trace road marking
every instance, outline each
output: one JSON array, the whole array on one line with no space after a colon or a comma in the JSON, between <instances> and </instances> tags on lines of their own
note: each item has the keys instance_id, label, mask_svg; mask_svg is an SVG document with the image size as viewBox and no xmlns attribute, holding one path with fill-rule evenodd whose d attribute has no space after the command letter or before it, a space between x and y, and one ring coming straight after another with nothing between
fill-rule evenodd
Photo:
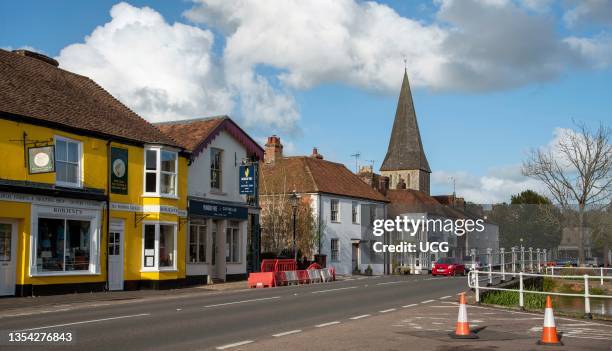
<instances>
[{"instance_id":1,"label":"road marking","mask_svg":"<svg viewBox=\"0 0 612 351\"><path fill-rule=\"evenodd\" d=\"M386 282L378 283L375 285L384 285L393 284L402 283L405 281L392 281L390 282Z\"/></svg>"},{"instance_id":2,"label":"road marking","mask_svg":"<svg viewBox=\"0 0 612 351\"><path fill-rule=\"evenodd\" d=\"M280 337L293 334L302 332L302 330L293 330L289 331L271 335L274 337Z\"/></svg>"},{"instance_id":3,"label":"road marking","mask_svg":"<svg viewBox=\"0 0 612 351\"><path fill-rule=\"evenodd\" d=\"M394 308L390 308L392 309L388 309L379 311L380 313L384 313L391 312L397 310Z\"/></svg>"},{"instance_id":4,"label":"road marking","mask_svg":"<svg viewBox=\"0 0 612 351\"><path fill-rule=\"evenodd\" d=\"M255 342L251 340L244 340L246 341L242 341L217 347L215 348L218 350L222 350L235 347L244 345L249 344Z\"/></svg>"},{"instance_id":5,"label":"road marking","mask_svg":"<svg viewBox=\"0 0 612 351\"><path fill-rule=\"evenodd\" d=\"M351 317L348 319L355 320L356 320L364 318L371 316L370 314L366 314L357 316L353 317Z\"/></svg>"},{"instance_id":6,"label":"road marking","mask_svg":"<svg viewBox=\"0 0 612 351\"><path fill-rule=\"evenodd\" d=\"M405 305L401 307L406 308L417 306L417 304L408 304L410 305Z\"/></svg>"},{"instance_id":7,"label":"road marking","mask_svg":"<svg viewBox=\"0 0 612 351\"><path fill-rule=\"evenodd\" d=\"M429 303L435 301L433 300L427 300L420 303L423 304Z\"/></svg>"},{"instance_id":8,"label":"road marking","mask_svg":"<svg viewBox=\"0 0 612 351\"><path fill-rule=\"evenodd\" d=\"M444 299L451 298L451 296L444 296L439 298L439 299L443 300Z\"/></svg>"},{"instance_id":9,"label":"road marking","mask_svg":"<svg viewBox=\"0 0 612 351\"><path fill-rule=\"evenodd\" d=\"M91 320L76 322L62 324L47 326L32 328L24 329L16 331L17 332L29 331L61 327L75 325L92 323L113 320L129 318L145 316L149 316L151 313L141 313L143 314L130 315L114 317L105 318L101 319Z\"/></svg>"},{"instance_id":10,"label":"road marking","mask_svg":"<svg viewBox=\"0 0 612 351\"><path fill-rule=\"evenodd\" d=\"M324 290L322 290L310 292L314 294L319 293L323 293L327 292L336 291L344 290L358 288L355 286L350 286L352 287L347 287L339 288Z\"/></svg>"},{"instance_id":11,"label":"road marking","mask_svg":"<svg viewBox=\"0 0 612 351\"><path fill-rule=\"evenodd\" d=\"M340 324L340 321L334 321L332 322L331 322L315 325L316 328L319 328L328 326L338 324Z\"/></svg>"},{"instance_id":12,"label":"road marking","mask_svg":"<svg viewBox=\"0 0 612 351\"><path fill-rule=\"evenodd\" d=\"M237 301L225 303L216 304L208 305L204 306L204 308L216 307L230 305L246 303L251 302L261 301L274 299L278 299L281 297L279 296L274 296L276 297L271 297L255 299Z\"/></svg>"}]
</instances>

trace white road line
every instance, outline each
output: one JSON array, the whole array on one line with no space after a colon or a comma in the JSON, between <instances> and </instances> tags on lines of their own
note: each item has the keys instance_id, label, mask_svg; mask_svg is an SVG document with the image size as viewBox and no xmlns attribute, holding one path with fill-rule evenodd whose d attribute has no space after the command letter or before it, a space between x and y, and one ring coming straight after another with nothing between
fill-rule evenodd
<instances>
[{"instance_id":1,"label":"white road line","mask_svg":"<svg viewBox=\"0 0 612 351\"><path fill-rule=\"evenodd\" d=\"M340 321L334 321L332 322L331 322L315 325L316 328L319 328L328 326L338 324L340 324Z\"/></svg>"},{"instance_id":2,"label":"white road line","mask_svg":"<svg viewBox=\"0 0 612 351\"><path fill-rule=\"evenodd\" d=\"M433 300L425 300L427 301L422 301L421 304L424 304L429 303L435 301Z\"/></svg>"},{"instance_id":3,"label":"white road line","mask_svg":"<svg viewBox=\"0 0 612 351\"><path fill-rule=\"evenodd\" d=\"M357 316L353 317L351 317L348 319L355 320L356 320L364 318L371 316L370 314L366 314Z\"/></svg>"},{"instance_id":4,"label":"white road line","mask_svg":"<svg viewBox=\"0 0 612 351\"><path fill-rule=\"evenodd\" d=\"M249 344L255 342L251 340L244 340L246 341L242 341L217 347L215 348L218 350L222 350L235 347L244 345Z\"/></svg>"},{"instance_id":5,"label":"white road line","mask_svg":"<svg viewBox=\"0 0 612 351\"><path fill-rule=\"evenodd\" d=\"M394 308L390 308L392 309L388 309L379 311L380 313L384 313L391 312L397 310Z\"/></svg>"},{"instance_id":6,"label":"white road line","mask_svg":"<svg viewBox=\"0 0 612 351\"><path fill-rule=\"evenodd\" d=\"M302 332L302 330L293 330L289 331L271 335L274 337L280 337L293 334Z\"/></svg>"},{"instance_id":7,"label":"white road line","mask_svg":"<svg viewBox=\"0 0 612 351\"><path fill-rule=\"evenodd\" d=\"M357 288L357 286L353 286L349 287L346 287L333 289L323 290L316 291L310 292L314 294L319 293L323 293L327 292L336 291L344 290Z\"/></svg>"},{"instance_id":8,"label":"white road line","mask_svg":"<svg viewBox=\"0 0 612 351\"><path fill-rule=\"evenodd\" d=\"M237 301L225 303L216 304L208 305L204 306L204 308L216 307L230 305L246 303L251 302L261 301L282 298L279 296L274 296L276 297L271 297L255 299Z\"/></svg>"},{"instance_id":9,"label":"white road line","mask_svg":"<svg viewBox=\"0 0 612 351\"><path fill-rule=\"evenodd\" d=\"M402 283L405 281L392 281L390 282L386 282L378 283L375 285L384 285L393 284Z\"/></svg>"},{"instance_id":10,"label":"white road line","mask_svg":"<svg viewBox=\"0 0 612 351\"><path fill-rule=\"evenodd\" d=\"M441 300L451 298L451 296L445 296L438 298L441 299Z\"/></svg>"},{"instance_id":11,"label":"white road line","mask_svg":"<svg viewBox=\"0 0 612 351\"><path fill-rule=\"evenodd\" d=\"M417 306L417 304L408 304L410 305L405 305L401 307L406 308Z\"/></svg>"},{"instance_id":12,"label":"white road line","mask_svg":"<svg viewBox=\"0 0 612 351\"><path fill-rule=\"evenodd\" d=\"M76 322L47 326L39 327L24 329L16 331L17 332L29 331L36 330L47 329L61 327L75 325L92 323L113 320L129 318L145 316L149 316L151 313L141 313L143 314L130 315L114 317L105 318L101 319L91 320Z\"/></svg>"}]
</instances>

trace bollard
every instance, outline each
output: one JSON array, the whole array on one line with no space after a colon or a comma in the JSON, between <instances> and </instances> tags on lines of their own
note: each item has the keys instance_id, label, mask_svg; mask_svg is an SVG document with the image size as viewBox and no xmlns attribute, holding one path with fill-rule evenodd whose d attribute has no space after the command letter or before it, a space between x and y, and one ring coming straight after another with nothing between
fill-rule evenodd
<instances>
[{"instance_id":1,"label":"bollard","mask_svg":"<svg viewBox=\"0 0 612 351\"><path fill-rule=\"evenodd\" d=\"M479 287L479 283L478 270L474 270L475 284L475 292L476 302L478 303L480 302Z\"/></svg>"},{"instance_id":2,"label":"bollard","mask_svg":"<svg viewBox=\"0 0 612 351\"><path fill-rule=\"evenodd\" d=\"M488 268L488 284L486 285L490 286L493 285L492 276L492 250L491 248L487 248L487 252Z\"/></svg>"},{"instance_id":3,"label":"bollard","mask_svg":"<svg viewBox=\"0 0 612 351\"><path fill-rule=\"evenodd\" d=\"M519 305L522 310L524 310L524 301L523 288L524 290L523 281L523 272L519 272Z\"/></svg>"},{"instance_id":4,"label":"bollard","mask_svg":"<svg viewBox=\"0 0 612 351\"><path fill-rule=\"evenodd\" d=\"M589 288L588 280L588 276L586 273L584 276L584 282L585 286L584 293L585 302L584 300L585 311L584 318L588 319L592 319L592 316L590 307Z\"/></svg>"},{"instance_id":5,"label":"bollard","mask_svg":"<svg viewBox=\"0 0 612 351\"><path fill-rule=\"evenodd\" d=\"M504 282L505 282L505 250L504 248L500 248L500 252L501 256L500 258L501 260L500 265L501 263L501 270L502 276L501 281Z\"/></svg>"}]
</instances>

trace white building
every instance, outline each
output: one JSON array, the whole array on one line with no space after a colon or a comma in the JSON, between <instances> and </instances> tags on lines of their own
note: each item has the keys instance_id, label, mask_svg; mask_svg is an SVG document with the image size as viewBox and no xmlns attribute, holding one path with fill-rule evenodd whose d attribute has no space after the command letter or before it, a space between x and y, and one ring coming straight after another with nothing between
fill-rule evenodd
<instances>
[{"instance_id":1,"label":"white building","mask_svg":"<svg viewBox=\"0 0 612 351\"><path fill-rule=\"evenodd\" d=\"M249 243L258 248L258 213L257 196L241 195L239 190L240 166L245 163L254 164L263 157L263 149L234 122L227 116L162 123L157 124L158 128L192 152L191 161L188 168L188 229L186 241L187 259L186 268L187 282L191 284L201 284L213 281L237 280L246 278L247 270L247 261L252 251Z\"/></svg>"},{"instance_id":2,"label":"white building","mask_svg":"<svg viewBox=\"0 0 612 351\"><path fill-rule=\"evenodd\" d=\"M262 208L265 206L266 197L279 196L286 196L294 190L303 198L309 198L312 210L321 228L320 241L315 251L326 256L326 265L336 269L337 274L351 275L356 268L363 273L369 266L374 274L384 274L384 264L382 255L374 253L372 247L374 242L384 240L372 235L372 223L375 218L385 218L386 200L384 196L369 186L342 164L326 161L314 148L312 156L283 157L281 140L276 136L270 136L266 145L265 160L261 167L260 187Z\"/></svg>"}]
</instances>

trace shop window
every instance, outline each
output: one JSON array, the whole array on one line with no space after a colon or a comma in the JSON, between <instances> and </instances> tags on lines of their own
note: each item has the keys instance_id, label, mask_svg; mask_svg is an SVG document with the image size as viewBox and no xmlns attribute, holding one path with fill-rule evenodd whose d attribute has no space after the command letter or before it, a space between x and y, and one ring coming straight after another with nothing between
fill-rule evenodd
<instances>
[{"instance_id":1,"label":"shop window","mask_svg":"<svg viewBox=\"0 0 612 351\"><path fill-rule=\"evenodd\" d=\"M87 271L90 269L91 229L91 225L90 221L64 219L46 218L38 218L38 232L36 256L36 264L37 272L55 272L78 271Z\"/></svg>"},{"instance_id":2,"label":"shop window","mask_svg":"<svg viewBox=\"0 0 612 351\"><path fill-rule=\"evenodd\" d=\"M339 200L335 199L332 199L330 202L330 218L332 222L339 222Z\"/></svg>"},{"instance_id":3,"label":"shop window","mask_svg":"<svg viewBox=\"0 0 612 351\"><path fill-rule=\"evenodd\" d=\"M176 269L176 224L152 223L144 223L143 228L143 270L172 270Z\"/></svg>"},{"instance_id":4,"label":"shop window","mask_svg":"<svg viewBox=\"0 0 612 351\"><path fill-rule=\"evenodd\" d=\"M353 201L352 204L352 223L357 224L359 223L359 204L357 201Z\"/></svg>"},{"instance_id":5,"label":"shop window","mask_svg":"<svg viewBox=\"0 0 612 351\"><path fill-rule=\"evenodd\" d=\"M55 136L55 155L56 177L56 183L61 186L81 187L81 142Z\"/></svg>"},{"instance_id":6,"label":"shop window","mask_svg":"<svg viewBox=\"0 0 612 351\"><path fill-rule=\"evenodd\" d=\"M144 190L146 194L150 194L162 196L177 196L177 179L178 157L178 153L173 151L164 150L159 148L150 148L145 150L145 169Z\"/></svg>"},{"instance_id":7,"label":"shop window","mask_svg":"<svg viewBox=\"0 0 612 351\"><path fill-rule=\"evenodd\" d=\"M190 225L189 250L189 262L194 263L206 263L206 237L207 225L193 224Z\"/></svg>"},{"instance_id":8,"label":"shop window","mask_svg":"<svg viewBox=\"0 0 612 351\"><path fill-rule=\"evenodd\" d=\"M211 185L210 183L212 189L221 190L222 188L222 150L213 148L211 150L211 164L210 168L211 172Z\"/></svg>"},{"instance_id":9,"label":"shop window","mask_svg":"<svg viewBox=\"0 0 612 351\"><path fill-rule=\"evenodd\" d=\"M230 221L226 229L226 262L236 263L240 261L240 239L239 222L235 221Z\"/></svg>"},{"instance_id":10,"label":"shop window","mask_svg":"<svg viewBox=\"0 0 612 351\"><path fill-rule=\"evenodd\" d=\"M339 239L331 239L330 245L331 251L330 249L331 255L331 261L338 261L339 259Z\"/></svg>"}]
</instances>

